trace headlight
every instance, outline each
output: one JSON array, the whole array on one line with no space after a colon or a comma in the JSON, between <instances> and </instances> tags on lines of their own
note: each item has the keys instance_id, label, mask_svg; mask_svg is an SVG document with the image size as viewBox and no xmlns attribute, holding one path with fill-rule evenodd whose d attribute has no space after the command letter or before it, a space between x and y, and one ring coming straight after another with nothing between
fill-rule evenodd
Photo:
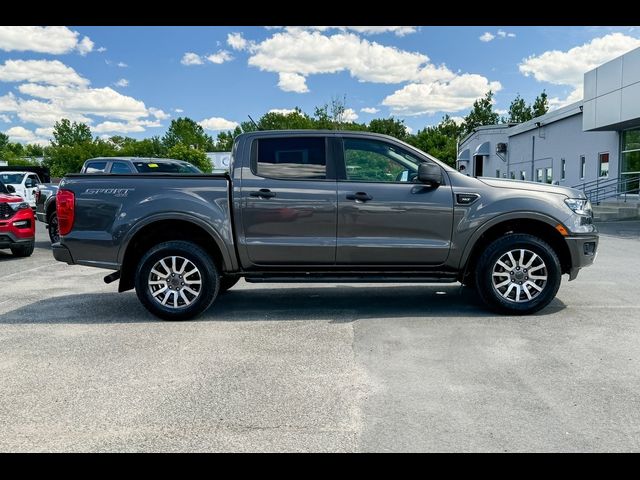
<instances>
[{"instance_id":1,"label":"headlight","mask_svg":"<svg viewBox=\"0 0 640 480\"><path fill-rule=\"evenodd\" d=\"M25 202L9 202L8 205L15 211L19 210L20 209L24 209L29 208L29 204Z\"/></svg>"},{"instance_id":2,"label":"headlight","mask_svg":"<svg viewBox=\"0 0 640 480\"><path fill-rule=\"evenodd\" d=\"M589 200L581 199L575 199L571 198L565 200L565 204L575 213L579 215L588 216L592 216L592 208L591 204Z\"/></svg>"}]
</instances>

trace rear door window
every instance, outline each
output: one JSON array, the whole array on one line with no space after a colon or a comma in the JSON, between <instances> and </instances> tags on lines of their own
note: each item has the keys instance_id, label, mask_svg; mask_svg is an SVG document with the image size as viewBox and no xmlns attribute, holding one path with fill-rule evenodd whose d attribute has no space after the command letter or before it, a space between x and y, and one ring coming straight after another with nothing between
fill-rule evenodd
<instances>
[{"instance_id":1,"label":"rear door window","mask_svg":"<svg viewBox=\"0 0 640 480\"><path fill-rule=\"evenodd\" d=\"M97 161L95 162L90 162L88 163L86 168L85 173L105 173L106 169L107 163L106 161Z\"/></svg>"},{"instance_id":2,"label":"rear door window","mask_svg":"<svg viewBox=\"0 0 640 480\"><path fill-rule=\"evenodd\" d=\"M327 178L327 167L326 142L324 137L289 137L287 138L268 138L258 139L254 144L254 148L257 148L257 154L252 166L253 173L261 177L284 179L296 179L323 180Z\"/></svg>"},{"instance_id":3,"label":"rear door window","mask_svg":"<svg viewBox=\"0 0 640 480\"><path fill-rule=\"evenodd\" d=\"M120 174L127 174L132 173L132 171L130 167L126 162L116 161L112 162L111 171L111 173Z\"/></svg>"}]
</instances>

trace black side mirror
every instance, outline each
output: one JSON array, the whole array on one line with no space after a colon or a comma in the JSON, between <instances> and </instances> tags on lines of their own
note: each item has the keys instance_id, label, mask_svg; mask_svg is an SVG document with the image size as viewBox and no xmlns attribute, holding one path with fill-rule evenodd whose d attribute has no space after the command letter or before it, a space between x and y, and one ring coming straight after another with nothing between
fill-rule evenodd
<instances>
[{"instance_id":1,"label":"black side mirror","mask_svg":"<svg viewBox=\"0 0 640 480\"><path fill-rule=\"evenodd\" d=\"M14 193L16 192L15 188L11 185L6 185L7 191L10 193Z\"/></svg>"},{"instance_id":2,"label":"black side mirror","mask_svg":"<svg viewBox=\"0 0 640 480\"><path fill-rule=\"evenodd\" d=\"M435 187L439 186L443 181L442 171L440 167L433 163L428 162L424 162L419 165L418 170L418 180L422 183L429 184Z\"/></svg>"}]
</instances>

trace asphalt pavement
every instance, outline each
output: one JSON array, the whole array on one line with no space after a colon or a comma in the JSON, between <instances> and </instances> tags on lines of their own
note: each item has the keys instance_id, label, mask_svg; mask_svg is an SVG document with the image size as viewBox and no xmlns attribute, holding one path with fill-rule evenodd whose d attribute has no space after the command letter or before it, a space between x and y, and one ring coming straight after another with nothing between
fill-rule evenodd
<instances>
[{"instance_id":1,"label":"asphalt pavement","mask_svg":"<svg viewBox=\"0 0 640 480\"><path fill-rule=\"evenodd\" d=\"M191 322L163 322L148 314L132 292L116 294L117 285L101 281L109 271L61 264L53 259L44 227L38 223L36 252L30 258L16 259L0 250L0 451L636 451L640 450L640 222L614 222L598 226L602 233L597 262L569 283L565 275L558 296L545 310L529 317L502 317L486 312L471 290L455 285L388 284L239 284L221 297L204 315Z\"/></svg>"}]
</instances>

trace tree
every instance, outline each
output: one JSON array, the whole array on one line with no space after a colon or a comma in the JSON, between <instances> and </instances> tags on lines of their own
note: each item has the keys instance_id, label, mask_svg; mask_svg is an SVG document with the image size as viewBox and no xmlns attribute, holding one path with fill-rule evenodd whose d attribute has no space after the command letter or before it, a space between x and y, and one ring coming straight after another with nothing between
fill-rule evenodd
<instances>
[{"instance_id":1,"label":"tree","mask_svg":"<svg viewBox=\"0 0 640 480\"><path fill-rule=\"evenodd\" d=\"M368 131L392 136L401 140L406 140L408 135L407 128L404 123L404 120L396 119L393 116L388 118L371 120L368 126Z\"/></svg>"},{"instance_id":2,"label":"tree","mask_svg":"<svg viewBox=\"0 0 640 480\"><path fill-rule=\"evenodd\" d=\"M507 121L510 123L520 123L525 122L533 118L532 107L527 105L522 97L518 94L516 98L511 102L509 109L508 117Z\"/></svg>"},{"instance_id":3,"label":"tree","mask_svg":"<svg viewBox=\"0 0 640 480\"><path fill-rule=\"evenodd\" d=\"M288 113L274 112L269 112L263 115L257 122L260 130L280 130L303 129L313 129L314 125L312 119L297 107L293 111Z\"/></svg>"},{"instance_id":4,"label":"tree","mask_svg":"<svg viewBox=\"0 0 640 480\"><path fill-rule=\"evenodd\" d=\"M471 110L464 120L463 125L463 134L466 135L479 126L496 124L499 119L499 115L493 111L492 98L493 100L493 93L490 89L483 98L478 99L475 101Z\"/></svg>"},{"instance_id":5,"label":"tree","mask_svg":"<svg viewBox=\"0 0 640 480\"><path fill-rule=\"evenodd\" d=\"M532 108L532 117L537 117L543 115L548 112L549 108L548 100L546 92L544 90L534 101Z\"/></svg>"},{"instance_id":6,"label":"tree","mask_svg":"<svg viewBox=\"0 0 640 480\"><path fill-rule=\"evenodd\" d=\"M8 145L9 141L9 136L2 132L0 132L0 151L1 151Z\"/></svg>"},{"instance_id":7,"label":"tree","mask_svg":"<svg viewBox=\"0 0 640 480\"><path fill-rule=\"evenodd\" d=\"M450 165L454 167L456 160L457 142L459 137L462 132L462 127L446 114L438 125L428 127L407 138L407 141L414 146L432 155Z\"/></svg>"},{"instance_id":8,"label":"tree","mask_svg":"<svg viewBox=\"0 0 640 480\"><path fill-rule=\"evenodd\" d=\"M90 129L86 124L74 122L72 124L68 119L64 118L59 121L55 122L53 134L54 139L51 144L55 147L70 146L77 145L92 141L92 135Z\"/></svg>"},{"instance_id":9,"label":"tree","mask_svg":"<svg viewBox=\"0 0 640 480\"><path fill-rule=\"evenodd\" d=\"M187 161L201 170L206 173L211 172L212 168L211 163L205 151L181 143L177 143L168 150L168 157L171 158Z\"/></svg>"},{"instance_id":10,"label":"tree","mask_svg":"<svg viewBox=\"0 0 640 480\"><path fill-rule=\"evenodd\" d=\"M168 149L178 144L190 146L203 151L212 151L214 147L213 140L211 136L205 133L203 127L188 117L182 117L172 120L166 133L162 139L164 146Z\"/></svg>"}]
</instances>

